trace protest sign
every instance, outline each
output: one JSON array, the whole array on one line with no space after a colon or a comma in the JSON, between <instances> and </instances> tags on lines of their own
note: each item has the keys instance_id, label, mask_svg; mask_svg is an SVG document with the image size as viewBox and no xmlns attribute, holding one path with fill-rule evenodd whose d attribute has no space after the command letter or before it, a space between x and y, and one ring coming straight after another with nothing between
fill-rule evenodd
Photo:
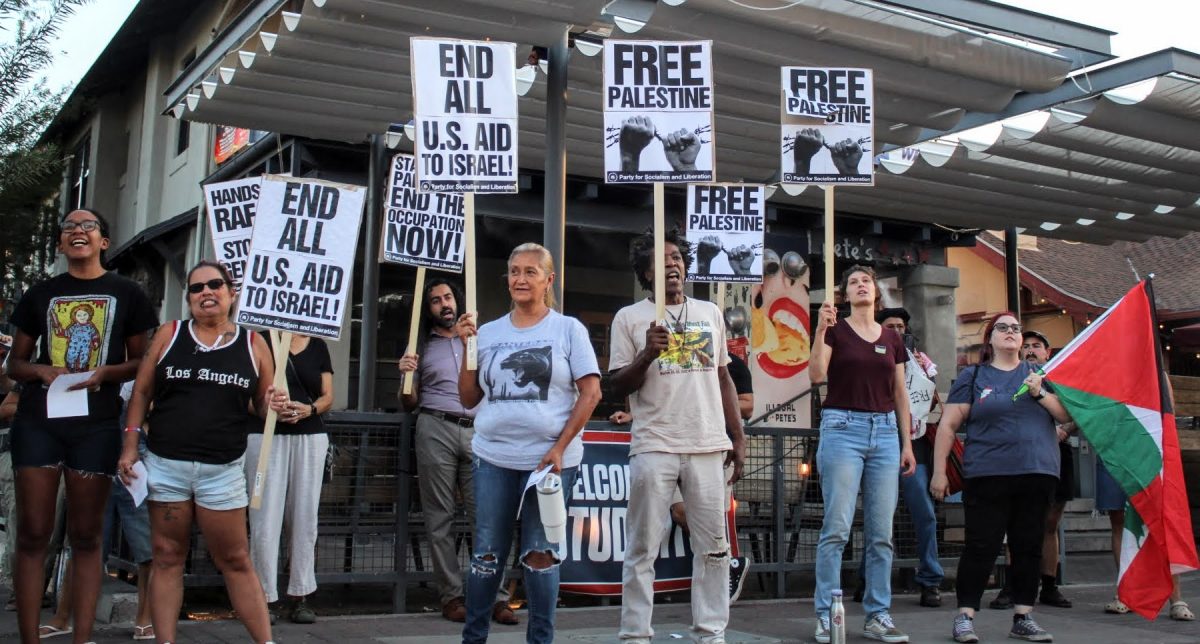
<instances>
[{"instance_id":1,"label":"protest sign","mask_svg":"<svg viewBox=\"0 0 1200 644\"><path fill-rule=\"evenodd\" d=\"M635 41L606 39L603 51L604 80L605 176L607 183L672 182L707 182L713 180L715 160L713 116L713 77L710 41L677 42L667 41Z\"/></svg>"},{"instance_id":2,"label":"protest sign","mask_svg":"<svg viewBox=\"0 0 1200 644\"><path fill-rule=\"evenodd\" d=\"M365 193L362 187L308 179L302 180L268 175L262 181L244 285L238 303L238 322L255 327L287 331L309 336L338 339L346 311Z\"/></svg>"},{"instance_id":3,"label":"protest sign","mask_svg":"<svg viewBox=\"0 0 1200 644\"><path fill-rule=\"evenodd\" d=\"M464 199L462 195L449 193L417 192L414 182L415 158L407 154L398 154L394 156L385 192L386 197L381 250L381 260L388 262L459 272L463 271L464 249Z\"/></svg>"},{"instance_id":4,"label":"protest sign","mask_svg":"<svg viewBox=\"0 0 1200 644\"><path fill-rule=\"evenodd\" d=\"M807 183L833 185L852 184L873 185L873 156L871 152L874 118L873 75L870 69L839 68L782 67L781 126L781 176L784 183Z\"/></svg>"},{"instance_id":5,"label":"protest sign","mask_svg":"<svg viewBox=\"0 0 1200 644\"><path fill-rule=\"evenodd\" d=\"M560 544L560 551L565 551L561 569L560 589L565 592L596 595L620 595L622 591L622 568L627 547L626 526L627 505L630 493L629 449L630 434L624 431L583 431L584 454L567 509L567 544ZM688 540L678 526L668 522L662 526L664 537L655 566L655 592L665 592L689 588L692 574L692 553Z\"/></svg>"},{"instance_id":6,"label":"protest sign","mask_svg":"<svg viewBox=\"0 0 1200 644\"><path fill-rule=\"evenodd\" d=\"M762 278L762 252L764 237L766 196L764 186L748 184L689 184L687 192L686 221L686 237L696 242L696 260L689 268L688 280L694 282L759 282Z\"/></svg>"},{"instance_id":7,"label":"protest sign","mask_svg":"<svg viewBox=\"0 0 1200 644\"><path fill-rule=\"evenodd\" d=\"M416 135L416 185L420 192L516 193L518 188L517 150L518 124L515 43L412 37L410 44Z\"/></svg>"},{"instance_id":8,"label":"protest sign","mask_svg":"<svg viewBox=\"0 0 1200 644\"><path fill-rule=\"evenodd\" d=\"M261 176L205 185L204 191L212 242L217 258L229 271L236 289L241 288L254 225L255 211L260 192Z\"/></svg>"}]
</instances>

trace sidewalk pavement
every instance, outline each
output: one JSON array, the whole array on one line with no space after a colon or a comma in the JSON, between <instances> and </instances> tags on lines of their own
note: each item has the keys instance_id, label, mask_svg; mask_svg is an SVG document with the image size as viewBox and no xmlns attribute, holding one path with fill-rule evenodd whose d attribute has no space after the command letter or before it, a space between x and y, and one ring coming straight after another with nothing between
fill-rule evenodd
<instances>
[{"instance_id":1,"label":"sidewalk pavement","mask_svg":"<svg viewBox=\"0 0 1200 644\"><path fill-rule=\"evenodd\" d=\"M1195 644L1200 642L1200 622L1173 622L1164 613L1152 623L1134 615L1107 615L1101 608L1113 595L1110 583L1064 586L1064 591L1076 605L1069 610L1038 606L1034 613L1040 624L1055 636L1055 642L1070 644L1156 644ZM273 633L280 644L304 642L399 644L446 644L460 641L460 625L447 622L435 613L396 615L326 617L307 627L281 621ZM811 642L814 625L812 599L740 601L732 606L728 643ZM944 608L934 609L918 607L916 595L896 595L891 611L898 626L910 635L911 642L948 642L954 603L953 592L943 594ZM619 606L562 609L557 612L557 642L595 643L616 642ZM247 642L248 636L238 621L182 621L179 632L181 642ZM657 604L655 612L656 642L686 641L690 612L688 604ZM984 643L1007 641L1011 612L984 609L976 618L977 629ZM524 641L525 611L518 611L523 625L512 627L493 625L491 641L500 644L514 644ZM94 633L99 644L131 641L131 625L104 625ZM847 642L867 642L858 629L863 619L861 604L848 603L847 612L851 630ZM16 642L15 613L0 611L0 642ZM1200 576L1183 577L1183 596L1200 609ZM67 642L64 637L49 642ZM995 593L987 592L985 602Z\"/></svg>"}]
</instances>

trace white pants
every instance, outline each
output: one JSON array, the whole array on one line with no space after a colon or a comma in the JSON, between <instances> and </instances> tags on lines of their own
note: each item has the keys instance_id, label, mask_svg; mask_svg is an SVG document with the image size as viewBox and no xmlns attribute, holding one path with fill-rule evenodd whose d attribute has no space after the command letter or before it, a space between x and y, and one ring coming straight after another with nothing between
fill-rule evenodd
<instances>
[{"instance_id":1,"label":"white pants","mask_svg":"<svg viewBox=\"0 0 1200 644\"><path fill-rule=\"evenodd\" d=\"M251 558L268 602L278 601L277 581L281 534L286 523L289 536L289 577L287 594L294 597L305 597L317 589L315 574L315 552L318 529L318 514L323 474L329 442L327 433L303 435L275 435L272 442L269 464L264 483L261 509L249 509ZM245 462L248 485L252 487L263 439L262 434L249 434Z\"/></svg>"},{"instance_id":2,"label":"white pants","mask_svg":"<svg viewBox=\"0 0 1200 644\"><path fill-rule=\"evenodd\" d=\"M697 454L678 454L648 451L630 458L630 483L627 522L627 548L624 561L620 637L623 642L649 643L654 634L652 628L654 565L668 524L671 503L677 487L681 492L687 511L691 547L693 552L692 601L692 639L699 642L722 642L729 615L729 548L724 510L725 504L724 452Z\"/></svg>"}]
</instances>

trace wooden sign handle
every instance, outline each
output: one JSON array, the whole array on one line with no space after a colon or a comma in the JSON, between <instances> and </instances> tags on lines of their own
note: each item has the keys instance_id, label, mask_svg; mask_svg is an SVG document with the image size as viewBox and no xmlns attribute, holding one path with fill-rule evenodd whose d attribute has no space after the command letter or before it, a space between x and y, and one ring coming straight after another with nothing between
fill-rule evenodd
<instances>
[{"instance_id":1,"label":"wooden sign handle","mask_svg":"<svg viewBox=\"0 0 1200 644\"><path fill-rule=\"evenodd\" d=\"M271 448L277 420L277 413L268 406L257 467L251 491L250 508L257 510L261 508L266 475L270 460ZM276 390L287 390L286 369L292 334L286 331L282 332L270 331L274 345L273 355L275 367L273 384Z\"/></svg>"},{"instance_id":2,"label":"wooden sign handle","mask_svg":"<svg viewBox=\"0 0 1200 644\"><path fill-rule=\"evenodd\" d=\"M414 295L411 314L408 342L405 354L407 355L416 353L421 316L423 316L423 295L426 272L424 265L417 268L414 286ZM417 371L404 375L403 395L411 395Z\"/></svg>"},{"instance_id":3,"label":"wooden sign handle","mask_svg":"<svg viewBox=\"0 0 1200 644\"><path fill-rule=\"evenodd\" d=\"M469 192L464 194L464 237L465 247L464 270L466 312L476 313L476 325L479 323L477 308L476 291L475 215L475 194ZM467 360L467 367L471 372L478 369L478 347L477 336L470 336L467 340L465 348Z\"/></svg>"},{"instance_id":4,"label":"wooden sign handle","mask_svg":"<svg viewBox=\"0 0 1200 644\"><path fill-rule=\"evenodd\" d=\"M653 203L654 265L654 299L656 307L656 322L665 323L665 219L664 186L663 182L654 182L653 187Z\"/></svg>"},{"instance_id":5,"label":"wooden sign handle","mask_svg":"<svg viewBox=\"0 0 1200 644\"><path fill-rule=\"evenodd\" d=\"M825 297L826 301L834 301L835 263L834 249L835 245L834 238L834 186L825 186L824 205L824 233Z\"/></svg>"}]
</instances>

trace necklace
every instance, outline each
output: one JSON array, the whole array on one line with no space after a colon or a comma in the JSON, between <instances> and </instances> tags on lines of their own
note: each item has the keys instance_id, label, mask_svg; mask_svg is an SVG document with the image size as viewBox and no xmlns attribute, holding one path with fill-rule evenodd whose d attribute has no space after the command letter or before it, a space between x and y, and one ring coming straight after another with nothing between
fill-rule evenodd
<instances>
[{"instance_id":1,"label":"necklace","mask_svg":"<svg viewBox=\"0 0 1200 644\"><path fill-rule=\"evenodd\" d=\"M687 316L687 306L688 302L686 296L679 316L675 315L668 309L664 307L664 310L671 319L676 333L683 333L686 328L688 319Z\"/></svg>"},{"instance_id":2,"label":"necklace","mask_svg":"<svg viewBox=\"0 0 1200 644\"><path fill-rule=\"evenodd\" d=\"M236 330L230 330L219 333L211 345L207 345L200 341L199 336L194 334L197 342L197 352L207 352L215 350L230 342L236 334Z\"/></svg>"}]
</instances>

